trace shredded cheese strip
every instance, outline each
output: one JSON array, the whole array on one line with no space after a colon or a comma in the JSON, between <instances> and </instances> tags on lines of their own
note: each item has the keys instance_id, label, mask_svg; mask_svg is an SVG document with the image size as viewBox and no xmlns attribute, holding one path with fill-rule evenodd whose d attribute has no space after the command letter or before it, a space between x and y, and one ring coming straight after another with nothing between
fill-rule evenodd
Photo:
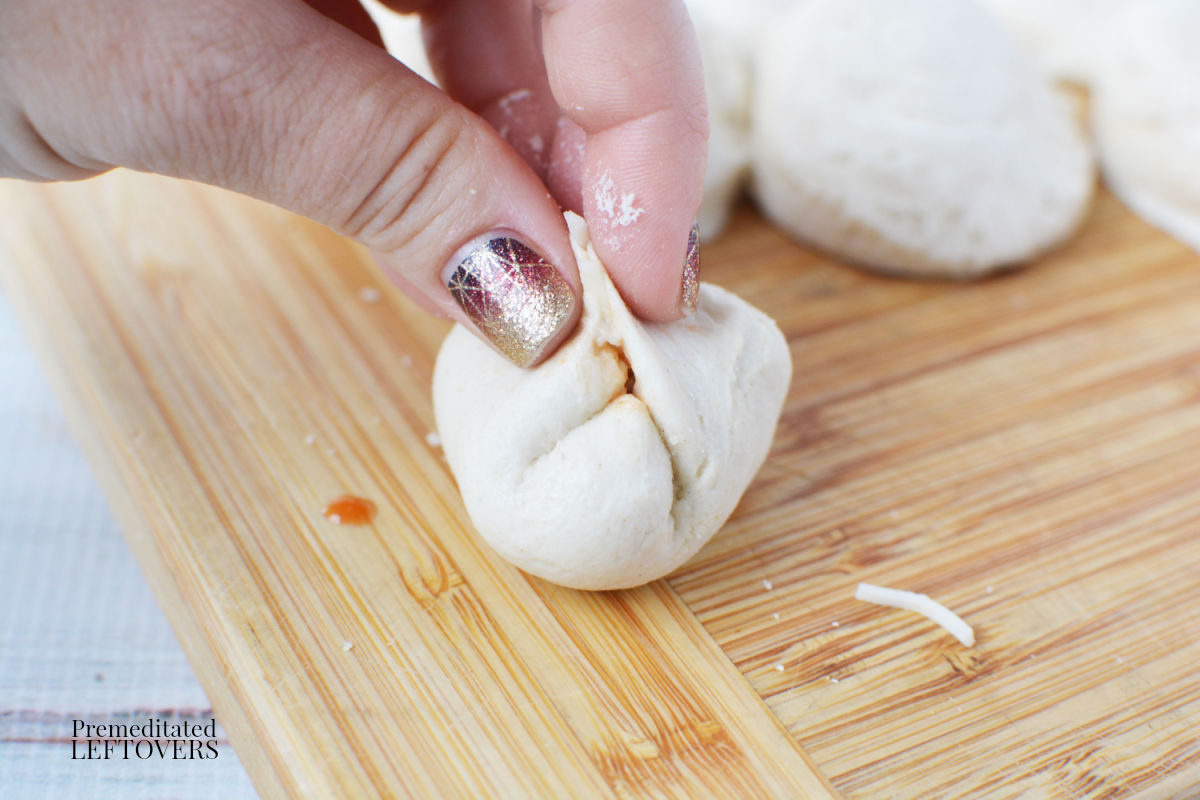
<instances>
[{"instance_id":1,"label":"shredded cheese strip","mask_svg":"<svg viewBox=\"0 0 1200 800\"><path fill-rule=\"evenodd\" d=\"M936 623L950 633L966 647L971 647L974 643L974 633L972 628L961 618L927 595L864 583L859 583L855 593L856 600L916 612Z\"/></svg>"}]
</instances>

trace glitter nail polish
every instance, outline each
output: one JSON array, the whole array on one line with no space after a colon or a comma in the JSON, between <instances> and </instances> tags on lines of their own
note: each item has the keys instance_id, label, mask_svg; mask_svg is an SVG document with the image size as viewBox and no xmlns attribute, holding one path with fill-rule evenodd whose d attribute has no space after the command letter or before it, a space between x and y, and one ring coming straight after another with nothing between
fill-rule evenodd
<instances>
[{"instance_id":1,"label":"glitter nail polish","mask_svg":"<svg viewBox=\"0 0 1200 800\"><path fill-rule=\"evenodd\" d=\"M511 235L499 234L487 239L458 262L446 282L451 294L482 333L508 358L518 366L525 367L533 364L573 315L576 299L571 286L555 267L539 254Z\"/></svg>"},{"instance_id":2,"label":"glitter nail polish","mask_svg":"<svg viewBox=\"0 0 1200 800\"><path fill-rule=\"evenodd\" d=\"M687 251L682 277L682 285L681 304L686 314L694 313L698 309L699 293L700 256L699 230L697 224L692 227L689 235Z\"/></svg>"}]
</instances>

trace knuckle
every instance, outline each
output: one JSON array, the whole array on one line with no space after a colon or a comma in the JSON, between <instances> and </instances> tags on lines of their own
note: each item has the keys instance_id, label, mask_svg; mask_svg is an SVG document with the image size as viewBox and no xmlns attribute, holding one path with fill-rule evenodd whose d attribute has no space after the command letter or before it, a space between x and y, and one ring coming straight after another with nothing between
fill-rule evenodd
<instances>
[{"instance_id":1,"label":"knuckle","mask_svg":"<svg viewBox=\"0 0 1200 800\"><path fill-rule=\"evenodd\" d=\"M422 232L438 228L438 219L453 208L468 164L477 151L473 135L457 113L431 115L416 125L399 141L392 142L381 158L364 161L351 181L359 190L351 194L350 210L341 226L341 232L375 248L388 252L403 250Z\"/></svg>"}]
</instances>

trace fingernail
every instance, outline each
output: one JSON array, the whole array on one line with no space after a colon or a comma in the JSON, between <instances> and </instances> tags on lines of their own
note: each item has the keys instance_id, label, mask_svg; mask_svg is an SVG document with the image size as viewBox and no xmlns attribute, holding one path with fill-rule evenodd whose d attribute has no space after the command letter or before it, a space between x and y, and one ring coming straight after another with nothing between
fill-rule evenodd
<instances>
[{"instance_id":1,"label":"fingernail","mask_svg":"<svg viewBox=\"0 0 1200 800\"><path fill-rule=\"evenodd\" d=\"M686 315L697 311L699 299L700 249L698 224L694 224L690 232L686 257L682 275L682 285L681 304Z\"/></svg>"},{"instance_id":2,"label":"fingernail","mask_svg":"<svg viewBox=\"0 0 1200 800\"><path fill-rule=\"evenodd\" d=\"M542 256L511 234L489 234L481 243L469 245L467 254L451 266L446 283L454 298L481 332L508 358L517 366L526 367L534 363L573 315L576 299L571 286L555 267Z\"/></svg>"}]
</instances>

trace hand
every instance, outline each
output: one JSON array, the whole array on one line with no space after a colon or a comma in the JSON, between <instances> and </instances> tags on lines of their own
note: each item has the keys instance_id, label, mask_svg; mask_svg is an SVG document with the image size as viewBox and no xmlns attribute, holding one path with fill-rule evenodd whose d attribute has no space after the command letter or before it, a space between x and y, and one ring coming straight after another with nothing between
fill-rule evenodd
<instances>
[{"instance_id":1,"label":"hand","mask_svg":"<svg viewBox=\"0 0 1200 800\"><path fill-rule=\"evenodd\" d=\"M0 27L0 176L68 181L122 166L204 181L261 198L317 220L369 246L392 279L426 306L473 327L522 367L539 361L570 333L579 315L579 281L559 205L582 211L616 284L634 311L648 320L673 320L686 311L681 284L689 237L702 192L707 125L698 47L682 3L635 0L405 0L392 6L421 13L431 59L445 94L384 53L371 20L354 0L213 0L7 1Z\"/></svg>"}]
</instances>

